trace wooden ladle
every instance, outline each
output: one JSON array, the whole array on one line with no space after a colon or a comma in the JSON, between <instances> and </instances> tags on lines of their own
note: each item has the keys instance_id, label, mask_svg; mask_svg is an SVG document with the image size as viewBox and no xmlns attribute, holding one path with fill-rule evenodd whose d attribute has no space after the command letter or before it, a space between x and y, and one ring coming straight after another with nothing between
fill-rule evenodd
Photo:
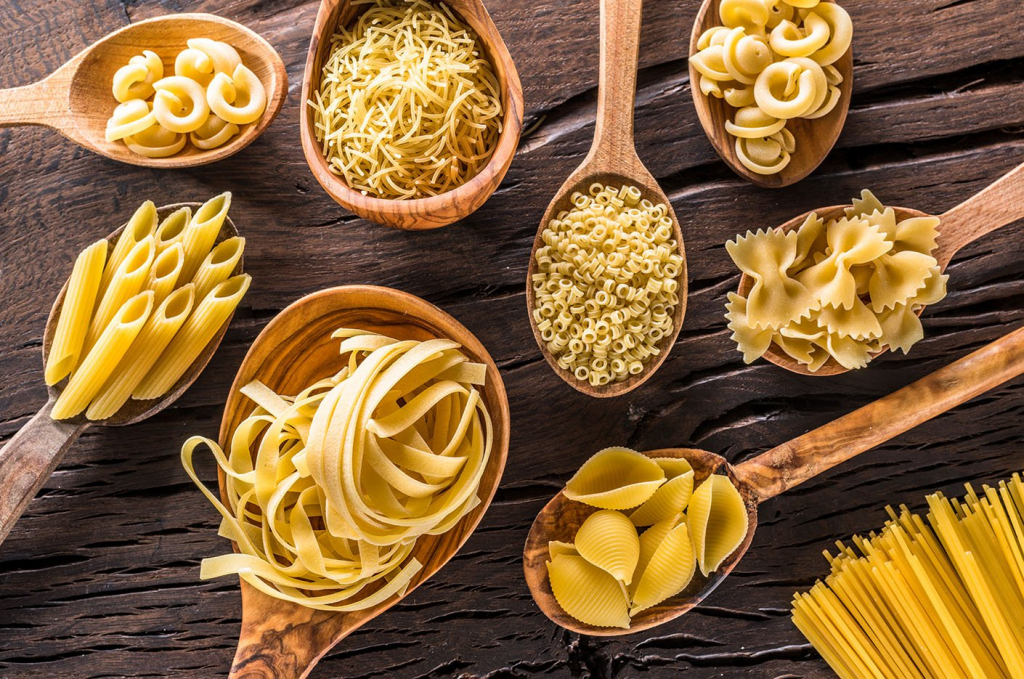
<instances>
[{"instance_id":1,"label":"wooden ladle","mask_svg":"<svg viewBox=\"0 0 1024 679\"><path fill-rule=\"evenodd\" d=\"M725 122L732 119L735 110L721 99L704 95L700 88L700 74L691 63L689 69L690 89L698 117L708 139L722 160L737 174L755 185L767 188L781 188L800 181L816 169L832 149L842 131L851 101L853 81L853 52L852 47L833 65L843 77L840 87L841 98L833 110L822 118L810 120L797 118L788 121L786 127L794 136L797 146L789 164L776 174L762 175L751 171L739 161L735 148L736 139L725 131ZM691 56L697 53L697 43L704 31L721 24L719 13L720 0L704 0L695 20L690 41L689 52Z\"/></svg>"},{"instance_id":2,"label":"wooden ladle","mask_svg":"<svg viewBox=\"0 0 1024 679\"><path fill-rule=\"evenodd\" d=\"M595 137L588 155L561 186L549 205L540 223L529 261L526 290L531 328L542 354L555 373L578 391L599 398L619 396L633 390L648 380L666 359L679 334L685 313L687 296L687 272L684 243L678 221L668 198L638 156L635 147L633 113L643 0L601 0L599 85ZM576 190L585 194L594 182L612 186L633 185L640 189L642 196L655 204L663 203L673 223L673 229L683 263L678 279L678 303L673 312L673 332L660 340L657 345L661 352L646 364L643 371L623 381L597 386L577 379L568 371L558 366L542 338L532 312L535 305L533 278L537 268L536 251L544 245L542 235L549 222L560 212L572 208L571 197Z\"/></svg>"},{"instance_id":3,"label":"wooden ladle","mask_svg":"<svg viewBox=\"0 0 1024 679\"><path fill-rule=\"evenodd\" d=\"M214 162L237 153L255 140L277 115L287 94L287 76L282 59L269 43L253 31L233 21L209 14L177 14L158 17L134 23L107 35L78 54L45 79L30 85L0 91L0 128L27 125L40 125L53 128L72 141L107 158L134 165L158 168L187 168ZM122 141L108 142L105 137L106 123L117 104L111 92L113 74L134 56L151 49L164 60L165 75L172 75L175 55L187 47L186 40L201 37L227 42L237 50L243 62L259 79L267 93L267 108L259 120L243 127L241 133L221 147L206 151L187 144L181 152L167 158L148 158L132 152Z\"/></svg>"},{"instance_id":4,"label":"wooden ladle","mask_svg":"<svg viewBox=\"0 0 1024 679\"><path fill-rule=\"evenodd\" d=\"M547 573L549 540L572 542L581 523L597 509L565 498L561 492L543 508L533 524L524 548L524 569L527 582L538 606L552 621L572 631L595 636L615 636L646 630L683 615L710 594L734 568L750 546L757 523L757 505L811 478L1013 378L1024 372L1024 328L1019 329L942 369L868 405L733 467L719 455L696 449L671 449L646 452L649 456L686 458L694 468L697 485L713 473L726 474L742 494L748 513L748 530L743 542L709 578L698 574L682 593L636 615L630 629L590 627L568 616L553 597Z\"/></svg>"},{"instance_id":5,"label":"wooden ladle","mask_svg":"<svg viewBox=\"0 0 1024 679\"><path fill-rule=\"evenodd\" d=\"M331 54L331 38L341 26L350 26L368 6L347 0L321 0L308 51L302 86L300 125L302 149L310 169L324 190L341 206L370 221L404 230L428 230L448 225L470 215L483 205L501 183L513 159L523 128L523 93L517 70L506 45L481 0L446 0L446 6L475 31L500 85L503 114L502 129L491 159L476 176L458 188L436 196L407 200L380 199L350 188L342 177L331 171L315 133L314 112L306 102L315 99L320 88L323 66Z\"/></svg>"},{"instance_id":6,"label":"wooden ladle","mask_svg":"<svg viewBox=\"0 0 1024 679\"><path fill-rule=\"evenodd\" d=\"M192 385L215 353L231 321L230 315L219 331L193 363L189 369L165 395L157 399L141 400L130 399L110 418L92 422L82 414L72 419L57 421L52 419L50 413L67 382L67 378L48 389L48 400L36 415L25 424L0 450L0 543L4 540L29 503L46 481L76 439L91 425L122 426L136 423L148 418L168 407ZM51 308L44 334L42 352L45 366L67 290L66 282ZM194 211L200 207L201 203L179 203L157 208L158 219L163 219L182 207L190 207ZM239 235L233 223L227 216L217 237L217 243ZM111 248L126 226L122 226L106 237ZM232 275L242 273L243 261L241 257Z\"/></svg>"},{"instance_id":7,"label":"wooden ladle","mask_svg":"<svg viewBox=\"0 0 1024 679\"><path fill-rule=\"evenodd\" d=\"M267 325L250 348L234 381L221 424L220 444L226 448L234 431L254 406L239 390L255 378L280 393L293 394L324 377L337 373L339 361L338 341L330 335L340 327L367 329L400 339L424 340L441 337L457 341L470 359L488 365L483 398L494 424L494 444L478 490L481 503L446 534L420 537L412 555L424 565L408 586L406 595L440 569L469 538L491 502L503 472L509 444L509 405L502 379L490 355L472 333L445 312L419 298L393 289L371 286L345 286L312 293L289 306ZM392 607L404 597L395 597L366 610L340 614L317 610L273 598L242 582L242 623L240 637L230 676L250 678L305 677L324 654L358 627ZM224 476L220 473L221 493L224 500Z\"/></svg>"},{"instance_id":8,"label":"wooden ladle","mask_svg":"<svg viewBox=\"0 0 1024 679\"><path fill-rule=\"evenodd\" d=\"M934 255L941 270L945 271L951 260L960 249L984 235L1024 217L1024 163L970 198L940 215L939 235ZM765 359L794 373L815 376L831 376L849 371L831 357L815 372L810 372L806 367L786 354L773 343L764 355ZM818 216L827 222L831 219L843 217L845 206L832 206L815 211ZM925 213L911 208L893 207L897 220L929 216ZM775 228L784 232L799 228L809 215L810 211ZM746 298L753 286L753 280L745 274L740 279L738 293ZM873 358L887 351L888 346L873 354ZM919 316L923 308L917 311Z\"/></svg>"}]
</instances>

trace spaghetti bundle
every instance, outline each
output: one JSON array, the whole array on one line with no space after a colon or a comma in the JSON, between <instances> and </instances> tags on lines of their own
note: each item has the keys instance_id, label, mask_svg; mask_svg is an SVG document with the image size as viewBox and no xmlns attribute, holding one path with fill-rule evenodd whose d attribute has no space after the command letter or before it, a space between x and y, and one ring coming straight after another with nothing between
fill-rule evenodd
<instances>
[{"instance_id":1,"label":"spaghetti bundle","mask_svg":"<svg viewBox=\"0 0 1024 679\"><path fill-rule=\"evenodd\" d=\"M833 569L807 593L796 593L793 604L794 623L842 679L886 679L890 677L991 679L1024 678L1024 483L1017 473L1013 478L977 492L968 484L965 498L948 500L940 492L927 497L929 510L924 518L902 506L898 513L889 507L890 519L880 533L853 537L856 549L838 542L838 555L825 554Z\"/></svg>"}]
</instances>

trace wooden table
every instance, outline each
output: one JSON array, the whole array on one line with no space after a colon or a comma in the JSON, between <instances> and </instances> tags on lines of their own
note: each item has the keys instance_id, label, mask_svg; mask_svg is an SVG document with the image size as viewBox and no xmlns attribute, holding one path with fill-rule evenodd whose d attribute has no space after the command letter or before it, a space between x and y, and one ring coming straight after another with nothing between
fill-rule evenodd
<instances>
[{"instance_id":1,"label":"wooden table","mask_svg":"<svg viewBox=\"0 0 1024 679\"><path fill-rule=\"evenodd\" d=\"M211 167L175 172L137 169L95 156L42 129L0 130L0 442L10 437L44 402L40 348L46 314L78 251L117 225L145 198L162 204L234 192L232 216L247 239L246 265L254 284L217 355L197 384L169 411L130 429L91 430L79 441L0 549L0 676L212 675L227 672L239 628L240 600L235 580L198 581L199 560L225 551L214 512L180 468L178 449L188 434L215 435L230 381L250 342L273 315L298 296L339 283L372 283L398 287L442 306L478 335L501 366L512 402L513 442L502 488L475 535L445 569L401 604L345 640L314 672L314 677L527 676L661 677L687 669L692 677L824 677L832 674L788 620L790 596L826 572L820 551L841 538L882 525L886 502L921 508L926 491L960 492L962 481L990 481L1024 468L1024 381L1018 380L764 505L751 552L728 582L695 611L652 632L610 641L582 638L555 627L537 610L523 582L520 551L533 516L586 457L612 443L647 449L692 444L741 460L902 386L1014 328L1024 316L1023 224L1013 225L969 248L951 264L950 296L925 315L927 337L907 356L891 354L866 371L828 379L801 378L762 362L744 367L723 323L723 303L739 278L722 245L739 231L776 224L811 207L845 202L867 186L887 202L941 212L1024 160L1024 4L1002 0L845 0L855 21L856 87L850 118L837 148L819 171L795 187L761 191L739 180L716 158L692 111L684 54L697 1L647 0L636 121L639 153L671 197L686 239L691 295L682 335L662 370L642 388L617 400L594 401L571 390L543 362L529 330L523 286L531 240L552 192L585 153L594 129L598 7L596 0L487 0L517 63L527 96L527 132L505 182L485 208L461 224L429 233L399 233L355 219L337 207L315 183L297 142L301 74L316 4L307 0L79 0L4 0L0 5L0 87L22 85L51 71L87 44L126 23L171 11L210 11L243 22L264 35L283 55L291 81L286 109L263 137L241 154Z\"/></svg>"}]
</instances>

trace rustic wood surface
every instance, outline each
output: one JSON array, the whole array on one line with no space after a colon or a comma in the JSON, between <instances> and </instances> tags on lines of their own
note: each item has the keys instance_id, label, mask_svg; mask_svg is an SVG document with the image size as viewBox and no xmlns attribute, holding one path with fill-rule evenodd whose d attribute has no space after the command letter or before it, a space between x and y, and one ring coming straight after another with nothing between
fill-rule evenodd
<instances>
[{"instance_id":1,"label":"rustic wood surface","mask_svg":"<svg viewBox=\"0 0 1024 679\"><path fill-rule=\"evenodd\" d=\"M50 72L94 40L127 23L173 11L210 11L247 24L268 39L284 57L291 89L282 114L257 142L221 164L176 172L134 168L103 159L44 129L0 130L0 440L10 438L46 401L40 350L47 313L79 250L115 227L145 198L164 204L235 191L232 217L247 240L246 269L255 281L213 363L174 407L132 428L92 428L78 441L0 549L0 676L211 676L228 672L240 626L240 591L235 581L198 582L198 562L227 548L216 535L217 517L180 468L177 449L189 434L215 436L229 386L249 344L273 315L303 294L344 282L388 285L422 296L452 314L480 338L502 369L511 402L512 444L503 483L476 533L447 567L395 608L364 626L325 658L313 676L373 677L466 676L666 676L683 669L693 677L826 677L832 675L788 620L789 597L826 571L820 551L837 539L881 525L887 501L920 508L926 491L957 493L965 480L994 480L1024 468L1024 380L1016 380L764 504L751 550L724 585L683 618L636 636L603 641L564 633L538 611L522 579L522 547L532 519L584 459L600 447L619 443L642 449L699 446L738 462L877 398L1012 330L1024 319L1023 224L1010 225L966 247L950 264L950 296L924 313L927 337L908 356L888 353L868 370L825 379L800 377L763 362L744 367L726 332L722 305L739 280L722 244L749 227L772 226L815 206L843 203L867 186L889 203L940 214L1024 160L1024 44L1012 30L1024 17L1024 6L999 0L845 0L856 24L854 97L845 131L821 168L798 185L775 191L754 188L722 165L704 136L691 105L685 55L697 1L646 0L635 134L640 156L671 198L686 240L691 290L684 328L670 358L647 384L622 398L598 400L577 393L553 374L537 350L526 315L524 279L534 232L553 192L586 153L593 135L598 45L598 0L487 0L488 7L517 64L526 94L526 131L506 180L485 207L459 225L415 235L370 225L344 212L316 185L299 147L300 78L317 4L295 0L168 0L157 2L7 0L0 5L0 87L24 85Z\"/></svg>"}]
</instances>

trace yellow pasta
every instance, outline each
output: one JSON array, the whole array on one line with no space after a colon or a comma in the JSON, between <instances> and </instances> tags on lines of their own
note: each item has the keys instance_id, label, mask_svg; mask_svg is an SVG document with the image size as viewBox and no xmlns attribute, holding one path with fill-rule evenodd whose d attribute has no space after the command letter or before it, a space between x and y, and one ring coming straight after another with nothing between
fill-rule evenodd
<instances>
[{"instance_id":1,"label":"yellow pasta","mask_svg":"<svg viewBox=\"0 0 1024 679\"><path fill-rule=\"evenodd\" d=\"M611 627L628 628L630 623L628 597L622 584L606 572L579 556L559 555L547 563L550 584L556 600L567 614L583 623L599 627Z\"/></svg>"},{"instance_id":2,"label":"yellow pasta","mask_svg":"<svg viewBox=\"0 0 1024 679\"><path fill-rule=\"evenodd\" d=\"M241 130L236 123L229 123L212 113L201 126L189 135L190 142L199 149L208 150L222 146Z\"/></svg>"},{"instance_id":3,"label":"yellow pasta","mask_svg":"<svg viewBox=\"0 0 1024 679\"><path fill-rule=\"evenodd\" d=\"M174 155L184 148L186 141L185 135L174 132L157 123L142 131L125 137L124 141L130 150L139 155L152 158L162 158Z\"/></svg>"},{"instance_id":4,"label":"yellow pasta","mask_svg":"<svg viewBox=\"0 0 1024 679\"><path fill-rule=\"evenodd\" d=\"M683 522L671 529L660 542L641 574L639 582L633 594L629 615L633 616L642 611L682 592L692 579L696 568L696 560L694 550L688 532L687 524Z\"/></svg>"},{"instance_id":5,"label":"yellow pasta","mask_svg":"<svg viewBox=\"0 0 1024 679\"><path fill-rule=\"evenodd\" d=\"M104 294L120 265L136 245L151 235L157 227L158 218L156 208L152 201L145 201L133 214L124 227L107 259L98 295Z\"/></svg>"},{"instance_id":6,"label":"yellow pasta","mask_svg":"<svg viewBox=\"0 0 1024 679\"><path fill-rule=\"evenodd\" d=\"M97 298L108 249L108 241L100 240L79 254L74 265L48 355L45 370L46 385L52 386L70 374L79 361Z\"/></svg>"},{"instance_id":7,"label":"yellow pasta","mask_svg":"<svg viewBox=\"0 0 1024 679\"><path fill-rule=\"evenodd\" d=\"M561 554L579 556L579 553L574 544L554 540L549 542L548 547L550 560Z\"/></svg>"},{"instance_id":8,"label":"yellow pasta","mask_svg":"<svg viewBox=\"0 0 1024 679\"><path fill-rule=\"evenodd\" d=\"M180 284L180 275L184 260L184 251L180 243L175 244L157 255L150 270L144 287L154 291L154 305L159 306L164 300Z\"/></svg>"},{"instance_id":9,"label":"yellow pasta","mask_svg":"<svg viewBox=\"0 0 1024 679\"><path fill-rule=\"evenodd\" d=\"M657 463L643 454L623 448L607 448L597 453L587 460L567 483L563 492L568 499L605 509L627 510L645 503L665 481L665 473Z\"/></svg>"},{"instance_id":10,"label":"yellow pasta","mask_svg":"<svg viewBox=\"0 0 1024 679\"><path fill-rule=\"evenodd\" d=\"M579 528L574 539L574 545L579 554L589 562L607 572L617 580L628 586L632 579L639 556L639 539L635 526L621 512L610 510L599 510L588 517Z\"/></svg>"},{"instance_id":11,"label":"yellow pasta","mask_svg":"<svg viewBox=\"0 0 1024 679\"><path fill-rule=\"evenodd\" d=\"M207 53L195 48L189 47L176 55L174 69L175 75L185 77L195 81L204 87L208 86L214 75L214 66L213 61Z\"/></svg>"},{"instance_id":12,"label":"yellow pasta","mask_svg":"<svg viewBox=\"0 0 1024 679\"><path fill-rule=\"evenodd\" d=\"M213 248L203 262L193 278L195 289L196 298L202 300L217 285L232 275L244 251L245 239L240 237L234 237L223 241Z\"/></svg>"},{"instance_id":13,"label":"yellow pasta","mask_svg":"<svg viewBox=\"0 0 1024 679\"><path fill-rule=\"evenodd\" d=\"M152 111L149 103L140 99L131 99L117 106L107 123L105 131L105 137L108 142L114 142L144 131L157 122L156 114Z\"/></svg>"},{"instance_id":14,"label":"yellow pasta","mask_svg":"<svg viewBox=\"0 0 1024 679\"><path fill-rule=\"evenodd\" d=\"M192 215L191 208L185 206L176 210L162 220L156 230L156 244L158 254L175 244L183 241L186 229L191 220Z\"/></svg>"},{"instance_id":15,"label":"yellow pasta","mask_svg":"<svg viewBox=\"0 0 1024 679\"><path fill-rule=\"evenodd\" d=\"M231 74L242 62L241 58L237 51L230 45L221 41L217 41L207 38L193 38L186 41L189 49L198 51L207 55L211 61L214 73L220 73Z\"/></svg>"},{"instance_id":16,"label":"yellow pasta","mask_svg":"<svg viewBox=\"0 0 1024 679\"><path fill-rule=\"evenodd\" d=\"M224 73L216 73L207 90L206 95L210 110L219 118L227 123L241 125L253 122L263 115L267 102L267 97L263 85L254 73L240 63L230 76Z\"/></svg>"},{"instance_id":17,"label":"yellow pasta","mask_svg":"<svg viewBox=\"0 0 1024 679\"><path fill-rule=\"evenodd\" d=\"M705 577L717 569L742 543L746 536L748 528L748 519L745 505L740 494L727 476L712 475L695 489L690 500L687 523L700 570Z\"/></svg>"},{"instance_id":18,"label":"yellow pasta","mask_svg":"<svg viewBox=\"0 0 1024 679\"><path fill-rule=\"evenodd\" d=\"M182 280L189 281L193 279L212 248L227 216L231 203L231 192L225 192L205 202L192 217L182 237L185 259L181 274Z\"/></svg>"},{"instance_id":19,"label":"yellow pasta","mask_svg":"<svg viewBox=\"0 0 1024 679\"><path fill-rule=\"evenodd\" d=\"M210 111L206 93L198 82L182 76L170 76L157 81L154 85L156 92L153 103L153 114L160 125L173 132L184 134L195 131L204 123Z\"/></svg>"},{"instance_id":20,"label":"yellow pasta","mask_svg":"<svg viewBox=\"0 0 1024 679\"><path fill-rule=\"evenodd\" d=\"M155 244L152 236L147 236L133 247L113 273L109 285L103 293L97 304L86 335L84 349L87 353L106 328L123 304L142 290L147 280L155 255ZM113 254L106 265L107 271L113 265L114 259Z\"/></svg>"},{"instance_id":21,"label":"yellow pasta","mask_svg":"<svg viewBox=\"0 0 1024 679\"><path fill-rule=\"evenodd\" d=\"M677 515L684 511L690 499L693 489L693 470L668 480L642 505L630 514L629 519L635 526L649 526Z\"/></svg>"},{"instance_id":22,"label":"yellow pasta","mask_svg":"<svg viewBox=\"0 0 1024 679\"><path fill-rule=\"evenodd\" d=\"M746 301L747 321L756 329L769 328L776 329L788 323L805 317L820 307L820 302L802 282L789 276L788 271L795 261L798 238L795 232L784 233L773 230L760 230L726 243L726 250L741 271L751 277L754 282Z\"/></svg>"},{"instance_id":23,"label":"yellow pasta","mask_svg":"<svg viewBox=\"0 0 1024 679\"><path fill-rule=\"evenodd\" d=\"M152 51L144 50L143 54L131 57L129 63L119 69L114 74L112 87L113 95L117 101L122 103L136 99L147 99L154 94L153 83L163 77L163 65L159 56Z\"/></svg>"},{"instance_id":24,"label":"yellow pasta","mask_svg":"<svg viewBox=\"0 0 1024 679\"><path fill-rule=\"evenodd\" d=\"M651 526L642 532L639 537L639 553L637 563L628 591L631 600L642 579L642 577L658 548L670 532L685 519L680 515L659 522Z\"/></svg>"},{"instance_id":25,"label":"yellow pasta","mask_svg":"<svg viewBox=\"0 0 1024 679\"><path fill-rule=\"evenodd\" d=\"M94 345L87 353L56 401L51 412L52 419L65 419L73 417L82 412L96 395L136 338L151 313L153 295L152 291L145 291L133 297L120 307Z\"/></svg>"}]
</instances>

